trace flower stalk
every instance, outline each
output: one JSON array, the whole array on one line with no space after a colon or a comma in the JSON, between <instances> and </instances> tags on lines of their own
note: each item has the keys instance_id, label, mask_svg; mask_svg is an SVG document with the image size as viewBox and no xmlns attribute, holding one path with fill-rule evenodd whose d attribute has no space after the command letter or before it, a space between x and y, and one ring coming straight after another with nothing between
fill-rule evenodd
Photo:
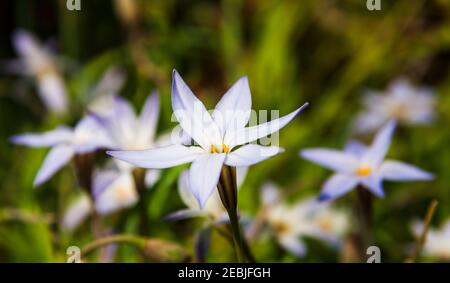
<instances>
[{"instance_id":1,"label":"flower stalk","mask_svg":"<svg viewBox=\"0 0 450 283\"><path fill-rule=\"evenodd\" d=\"M356 190L357 196L357 200L355 206L355 218L357 219L358 227L357 225L358 232L357 230L359 249L359 253L360 260L364 262L366 255L366 249L374 243L373 232L373 197L371 193L363 186L359 185Z\"/></svg>"},{"instance_id":2,"label":"flower stalk","mask_svg":"<svg viewBox=\"0 0 450 283\"><path fill-rule=\"evenodd\" d=\"M429 205L425 216L423 229L420 235L417 240L416 245L411 254L405 261L407 263L414 263L419 255L426 241L432 218L438 205L438 201L437 200L433 200Z\"/></svg>"},{"instance_id":3,"label":"flower stalk","mask_svg":"<svg viewBox=\"0 0 450 283\"><path fill-rule=\"evenodd\" d=\"M184 248L172 242L154 238L145 238L137 236L124 234L122 235L114 235L98 239L85 246L82 250L82 257L86 257L90 253L107 245L116 244L125 244L133 246L137 248L145 259L151 262L188 262L191 258Z\"/></svg>"},{"instance_id":4,"label":"flower stalk","mask_svg":"<svg viewBox=\"0 0 450 283\"><path fill-rule=\"evenodd\" d=\"M145 235L148 233L149 222L149 218L147 213L147 209L148 205L147 199L145 196L146 185L145 184L145 178L146 172L144 169L140 168L135 168L132 172L136 188L137 193L138 191L139 199L139 204L138 206L140 217L139 216L140 221L139 226L140 234Z\"/></svg>"},{"instance_id":5,"label":"flower stalk","mask_svg":"<svg viewBox=\"0 0 450 283\"><path fill-rule=\"evenodd\" d=\"M237 193L236 172L236 168L228 166L223 166L218 184L218 189L221 201L225 208L228 214L230 222L230 226L233 237L234 247L238 262L254 261L247 243L241 232L239 221L237 205L238 201Z\"/></svg>"}]
</instances>

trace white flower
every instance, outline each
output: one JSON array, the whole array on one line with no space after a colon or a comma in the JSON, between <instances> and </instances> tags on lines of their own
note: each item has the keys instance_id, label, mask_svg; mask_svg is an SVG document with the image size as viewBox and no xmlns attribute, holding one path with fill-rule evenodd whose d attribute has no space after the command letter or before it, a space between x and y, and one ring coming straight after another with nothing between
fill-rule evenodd
<instances>
[{"instance_id":1,"label":"white flower","mask_svg":"<svg viewBox=\"0 0 450 283\"><path fill-rule=\"evenodd\" d=\"M339 244L340 238L346 231L348 227L348 215L342 211L337 210L330 207L329 203L320 203L314 198L308 198L291 205L284 204L279 195L279 190L273 185L269 184L265 184L262 191L263 207L265 220L271 229L275 234L281 246L297 256L302 257L306 254L307 249L302 239L303 235L319 239L333 245Z\"/></svg>"},{"instance_id":2,"label":"white flower","mask_svg":"<svg viewBox=\"0 0 450 283\"><path fill-rule=\"evenodd\" d=\"M34 36L27 32L22 30L15 32L13 36L13 43L16 50L20 57L19 61L16 65L17 72L26 75L35 77L38 83L39 94L44 104L50 111L57 112L66 112L68 104L67 93L65 87L64 81L58 69L56 56L50 52L50 50L41 45Z\"/></svg>"},{"instance_id":3,"label":"white flower","mask_svg":"<svg viewBox=\"0 0 450 283\"><path fill-rule=\"evenodd\" d=\"M178 220L192 217L205 216L214 223L221 223L228 220L228 215L221 201L219 194L217 190L213 192L211 197L207 200L205 206L201 209L190 188L189 175L188 170L183 170L180 174L178 181L178 192L182 201L187 207L187 209L180 210L170 214L165 218L168 220ZM248 167L240 167L236 169L237 186L238 190L244 179L247 172Z\"/></svg>"},{"instance_id":4,"label":"white flower","mask_svg":"<svg viewBox=\"0 0 450 283\"><path fill-rule=\"evenodd\" d=\"M404 79L400 79L393 82L385 93L370 91L365 95L364 99L365 111L360 114L356 121L356 127L357 131L362 133L366 132L370 132L378 129L388 121L392 119L397 120L401 123L412 125L421 125L431 123L435 117L435 111L434 107L436 102L432 91L427 88L417 88L412 86L410 82Z\"/></svg>"},{"instance_id":5,"label":"white flower","mask_svg":"<svg viewBox=\"0 0 450 283\"><path fill-rule=\"evenodd\" d=\"M249 120L251 109L251 97L247 78L241 78L222 98L211 115L204 106L195 96L176 71L174 69L172 85L172 105L174 113L184 132L190 136L199 146L188 146L176 144L158 148L138 151L112 151L108 152L111 156L143 168L165 168L177 166L185 163L192 162L189 172L190 188L202 208L213 192L218 182L222 166L226 165L235 167L248 166L257 163L281 152L281 148L274 146L263 146L255 144L247 144L277 131L296 117L306 104L290 114L275 120L252 127L245 127Z\"/></svg>"},{"instance_id":6,"label":"white flower","mask_svg":"<svg viewBox=\"0 0 450 283\"><path fill-rule=\"evenodd\" d=\"M134 179L131 171L127 169L114 168L97 172L94 176L93 185L93 196L95 203L95 208L98 213L104 215L108 215L121 209L133 206L137 203L139 198Z\"/></svg>"},{"instance_id":7,"label":"white flower","mask_svg":"<svg viewBox=\"0 0 450 283\"><path fill-rule=\"evenodd\" d=\"M431 180L433 175L418 168L395 160L384 160L389 148L395 127L395 122L391 121L379 131L370 147L366 146L354 141L349 143L343 152L330 149L308 149L300 151L301 156L306 159L319 164L325 167L337 171L325 182L319 200L330 200L339 197L348 192L360 184L379 197L384 197L384 192L382 186L382 179L394 181Z\"/></svg>"},{"instance_id":8,"label":"white flower","mask_svg":"<svg viewBox=\"0 0 450 283\"><path fill-rule=\"evenodd\" d=\"M96 85L91 93L90 101L87 107L89 111L100 114L105 114L109 113L114 106L114 98L122 87L125 81L126 76L124 72L120 69L116 67L109 67L105 72L97 85Z\"/></svg>"},{"instance_id":9,"label":"white flower","mask_svg":"<svg viewBox=\"0 0 450 283\"><path fill-rule=\"evenodd\" d=\"M69 207L64 214L62 225L63 229L69 230L73 230L81 224L94 210L101 215L106 216L126 208L132 207L137 203L139 198L132 172L129 166L121 167L115 163L111 163L106 170L96 170L93 175L93 188L92 199L85 192L72 204ZM146 185L150 187L159 177L159 171L151 170L146 174Z\"/></svg>"},{"instance_id":10,"label":"white flower","mask_svg":"<svg viewBox=\"0 0 450 283\"><path fill-rule=\"evenodd\" d=\"M157 92L153 92L147 99L139 116L136 115L132 106L125 100L118 96L114 96L110 110L106 112L98 113L92 112L91 115L96 118L103 127L110 138L113 149L129 150L146 149L154 147L157 142L155 140L159 114L159 96Z\"/></svg>"},{"instance_id":11,"label":"white flower","mask_svg":"<svg viewBox=\"0 0 450 283\"><path fill-rule=\"evenodd\" d=\"M69 231L73 230L77 227L91 214L92 210L92 204L91 200L88 195L83 193L74 202L70 204L66 211L64 212L63 217L61 224L62 228Z\"/></svg>"},{"instance_id":12,"label":"white flower","mask_svg":"<svg viewBox=\"0 0 450 283\"><path fill-rule=\"evenodd\" d=\"M92 152L100 148L110 148L110 142L103 130L96 120L91 117L86 117L81 120L73 129L65 126L61 126L51 131L42 134L28 133L11 137L11 142L32 147L51 147L51 148L39 170L34 181L34 186L38 186L45 182L66 164L70 161L75 154L82 154Z\"/></svg>"},{"instance_id":13,"label":"white flower","mask_svg":"<svg viewBox=\"0 0 450 283\"><path fill-rule=\"evenodd\" d=\"M432 257L436 257L443 260L450 260L450 220L446 220L448 221L443 225L441 229L436 229L430 228L427 235L427 239L424 245L422 250L425 255ZM422 231L424 226L423 222L416 221L412 227L413 232L416 237L419 237Z\"/></svg>"}]
</instances>

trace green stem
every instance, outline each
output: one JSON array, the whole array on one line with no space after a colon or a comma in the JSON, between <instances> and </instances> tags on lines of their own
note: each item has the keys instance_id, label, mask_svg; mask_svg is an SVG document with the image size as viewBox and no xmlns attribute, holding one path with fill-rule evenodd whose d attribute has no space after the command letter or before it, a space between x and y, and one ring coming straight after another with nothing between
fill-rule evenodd
<instances>
[{"instance_id":1,"label":"green stem","mask_svg":"<svg viewBox=\"0 0 450 283\"><path fill-rule=\"evenodd\" d=\"M145 183L145 175L146 171L141 168L137 168L133 170L133 175L135 184L139 197L139 202L138 207L140 216L139 219L139 229L141 235L148 235L149 220L150 221L148 216L147 209L148 205L146 196L145 195L146 188Z\"/></svg>"},{"instance_id":2,"label":"green stem","mask_svg":"<svg viewBox=\"0 0 450 283\"><path fill-rule=\"evenodd\" d=\"M410 256L404 261L407 263L414 263L416 260L422 249L424 244L425 244L431 221L436 209L438 202L437 200L433 200L429 205L425 217L424 222L424 226L422 232L418 238L417 241L416 245Z\"/></svg>"},{"instance_id":3,"label":"green stem","mask_svg":"<svg viewBox=\"0 0 450 283\"><path fill-rule=\"evenodd\" d=\"M358 238L360 259L364 263L366 255L366 251L369 246L373 245L374 241L373 236L373 197L369 191L365 188L361 186L358 186L356 192L357 190L357 201L355 207L355 215L358 222Z\"/></svg>"},{"instance_id":4,"label":"green stem","mask_svg":"<svg viewBox=\"0 0 450 283\"><path fill-rule=\"evenodd\" d=\"M113 235L115 236L111 236L98 239L86 245L82 250L82 257L83 257L99 248L103 247L104 246L116 243L122 243L129 244L135 246L140 249L143 249L145 245L145 239L132 235Z\"/></svg>"},{"instance_id":5,"label":"green stem","mask_svg":"<svg viewBox=\"0 0 450 283\"><path fill-rule=\"evenodd\" d=\"M236 174L236 169L232 167L227 166L223 166L221 174L218 185L218 189L221 200L228 214L230 220L230 224L231 230L233 237L234 247L237 259L239 262L243 262L247 261L254 262L254 259L250 251L248 244L245 239L242 235L239 222L237 210L238 197L237 193Z\"/></svg>"}]
</instances>

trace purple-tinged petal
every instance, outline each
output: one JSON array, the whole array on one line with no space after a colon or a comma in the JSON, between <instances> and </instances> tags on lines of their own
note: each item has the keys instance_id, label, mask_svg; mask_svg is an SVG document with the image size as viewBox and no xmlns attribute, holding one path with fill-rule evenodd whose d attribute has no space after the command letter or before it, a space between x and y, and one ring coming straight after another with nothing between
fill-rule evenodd
<instances>
[{"instance_id":1,"label":"purple-tinged petal","mask_svg":"<svg viewBox=\"0 0 450 283\"><path fill-rule=\"evenodd\" d=\"M213 192L216 188L220 175L221 171L226 155L227 154L204 154L196 159L192 164L189 170L189 176L190 188L193 194L197 200L199 204L200 208L203 208Z\"/></svg>"},{"instance_id":2,"label":"purple-tinged petal","mask_svg":"<svg viewBox=\"0 0 450 283\"><path fill-rule=\"evenodd\" d=\"M199 147L193 147L195 146L187 147L182 145L176 144L163 147L145 150L117 151L106 151L109 155L120 160L125 161L139 167L150 169L152 168L156 169L160 169L178 166L179 165L190 162L199 157L205 151Z\"/></svg>"},{"instance_id":3,"label":"purple-tinged petal","mask_svg":"<svg viewBox=\"0 0 450 283\"><path fill-rule=\"evenodd\" d=\"M392 136L396 126L396 121L390 121L377 133L372 144L366 152L363 157L363 162L366 162L375 166L379 166L385 157L391 143Z\"/></svg>"},{"instance_id":4,"label":"purple-tinged petal","mask_svg":"<svg viewBox=\"0 0 450 283\"><path fill-rule=\"evenodd\" d=\"M185 209L177 211L176 211L164 217L164 220L169 221L176 221L185 219L189 218L198 217L203 217L207 216L207 213L201 210L189 209Z\"/></svg>"},{"instance_id":5,"label":"purple-tinged petal","mask_svg":"<svg viewBox=\"0 0 450 283\"><path fill-rule=\"evenodd\" d=\"M103 171L95 172L94 175L92 185L92 194L94 198L95 199L107 189L120 175L120 172L117 170L105 170Z\"/></svg>"},{"instance_id":6,"label":"purple-tinged petal","mask_svg":"<svg viewBox=\"0 0 450 283\"><path fill-rule=\"evenodd\" d=\"M194 140L206 150L210 150L211 145L221 146L221 139L220 130L203 104L192 92L183 80L176 70L173 71L172 90L172 104L173 112L176 118L185 132L189 134Z\"/></svg>"},{"instance_id":7,"label":"purple-tinged petal","mask_svg":"<svg viewBox=\"0 0 450 283\"><path fill-rule=\"evenodd\" d=\"M354 140L351 140L351 141L347 143L344 150L345 152L353 155L358 158L362 157L365 152L366 152L368 148L366 145Z\"/></svg>"},{"instance_id":8,"label":"purple-tinged petal","mask_svg":"<svg viewBox=\"0 0 450 283\"><path fill-rule=\"evenodd\" d=\"M65 212L63 216L62 222L61 224L63 229L69 231L73 230L79 226L91 213L93 211L92 208L93 207L90 199L88 195L83 194L72 204L68 208Z\"/></svg>"},{"instance_id":9,"label":"purple-tinged petal","mask_svg":"<svg viewBox=\"0 0 450 283\"><path fill-rule=\"evenodd\" d=\"M132 175L128 172L123 172L100 194L99 194L95 200L95 205L97 212L103 215L107 215L117 211L125 208L130 207L137 203L138 199L138 195L135 186L134 180Z\"/></svg>"},{"instance_id":10,"label":"purple-tinged petal","mask_svg":"<svg viewBox=\"0 0 450 283\"><path fill-rule=\"evenodd\" d=\"M69 142L73 137L73 131L69 127L62 126L50 131L40 134L28 133L14 136L10 138L10 141L15 144L25 145L31 147L47 147L56 145L60 143Z\"/></svg>"},{"instance_id":11,"label":"purple-tinged petal","mask_svg":"<svg viewBox=\"0 0 450 283\"><path fill-rule=\"evenodd\" d=\"M321 193L319 197L319 201L327 201L335 199L343 195L351 190L355 188L359 181L355 176L344 174L338 174L333 175L326 181L324 185Z\"/></svg>"},{"instance_id":12,"label":"purple-tinged petal","mask_svg":"<svg viewBox=\"0 0 450 283\"><path fill-rule=\"evenodd\" d=\"M392 160L388 160L383 162L380 168L380 173L383 179L395 181L402 181L423 180L431 180L435 177L433 176L434 175L419 168L402 162Z\"/></svg>"},{"instance_id":13,"label":"purple-tinged petal","mask_svg":"<svg viewBox=\"0 0 450 283\"><path fill-rule=\"evenodd\" d=\"M34 186L38 186L44 183L66 164L70 161L74 154L74 150L72 146L61 144L63 145L58 145L52 148L47 155L36 176L34 182Z\"/></svg>"},{"instance_id":14,"label":"purple-tinged petal","mask_svg":"<svg viewBox=\"0 0 450 283\"><path fill-rule=\"evenodd\" d=\"M358 165L358 159L354 155L344 152L322 148L317 148L315 149L305 149L300 152L301 157L305 159L323 166L326 168L340 172L353 173L356 169Z\"/></svg>"},{"instance_id":15,"label":"purple-tinged petal","mask_svg":"<svg viewBox=\"0 0 450 283\"><path fill-rule=\"evenodd\" d=\"M364 187L377 196L381 198L385 197L384 196L384 191L382 185L382 179L379 175L375 174L368 177L361 179L361 183Z\"/></svg>"},{"instance_id":16,"label":"purple-tinged petal","mask_svg":"<svg viewBox=\"0 0 450 283\"><path fill-rule=\"evenodd\" d=\"M180 173L178 180L178 192L181 199L186 206L191 210L200 210L200 208L197 200L193 194L191 188L190 190L190 185L189 170L185 170Z\"/></svg>"},{"instance_id":17,"label":"purple-tinged petal","mask_svg":"<svg viewBox=\"0 0 450 283\"><path fill-rule=\"evenodd\" d=\"M63 79L59 74L52 72L44 75L39 78L38 82L39 94L43 102L48 109L53 112L58 113L63 113L67 111L68 105L67 93Z\"/></svg>"},{"instance_id":18,"label":"purple-tinged petal","mask_svg":"<svg viewBox=\"0 0 450 283\"><path fill-rule=\"evenodd\" d=\"M294 236L283 236L279 238L279 242L282 247L293 254L298 257L303 257L306 255L307 249L305 245L298 237Z\"/></svg>"},{"instance_id":19,"label":"purple-tinged petal","mask_svg":"<svg viewBox=\"0 0 450 283\"><path fill-rule=\"evenodd\" d=\"M35 37L30 33L24 30L18 30L14 32L12 40L13 42L14 47L17 52L21 56L27 57L33 55L38 48L39 50L39 45Z\"/></svg>"},{"instance_id":20,"label":"purple-tinged petal","mask_svg":"<svg viewBox=\"0 0 450 283\"><path fill-rule=\"evenodd\" d=\"M217 124L223 137L228 134L233 133L238 129L244 128L250 118L251 110L251 95L247 77L242 77L226 92L216 106L212 114L212 117Z\"/></svg>"},{"instance_id":21,"label":"purple-tinged petal","mask_svg":"<svg viewBox=\"0 0 450 283\"><path fill-rule=\"evenodd\" d=\"M274 146L264 146L253 144L247 144L249 145L244 145L228 154L227 155L225 162L227 165L235 167L245 166L249 166L260 162L264 160L274 156L284 151L282 148Z\"/></svg>"},{"instance_id":22,"label":"purple-tinged petal","mask_svg":"<svg viewBox=\"0 0 450 283\"><path fill-rule=\"evenodd\" d=\"M157 91L153 91L151 95L147 99L140 114L139 120L138 135L142 141L147 141L148 144L154 140L158 122L159 114L159 94Z\"/></svg>"},{"instance_id":23,"label":"purple-tinged petal","mask_svg":"<svg viewBox=\"0 0 450 283\"><path fill-rule=\"evenodd\" d=\"M277 119L258 125L250 127L238 129L232 134L227 134L227 139L223 142L231 147L233 147L237 145L241 145L255 141L263 137L265 137L273 133L278 131L285 126L295 118L304 108L308 106L308 103L304 103L301 107L294 111L289 114Z\"/></svg>"},{"instance_id":24,"label":"purple-tinged petal","mask_svg":"<svg viewBox=\"0 0 450 283\"><path fill-rule=\"evenodd\" d=\"M71 141L74 146L77 153L86 153L94 151L100 148L115 148L115 144L111 137L106 133L104 128L100 123L96 116L90 115L82 119L76 126L74 132L74 137L72 141Z\"/></svg>"}]
</instances>

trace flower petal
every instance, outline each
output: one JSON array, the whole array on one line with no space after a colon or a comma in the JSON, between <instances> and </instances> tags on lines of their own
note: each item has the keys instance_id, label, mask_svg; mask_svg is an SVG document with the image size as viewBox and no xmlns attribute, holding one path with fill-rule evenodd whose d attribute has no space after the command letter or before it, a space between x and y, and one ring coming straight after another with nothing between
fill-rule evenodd
<instances>
[{"instance_id":1,"label":"flower petal","mask_svg":"<svg viewBox=\"0 0 450 283\"><path fill-rule=\"evenodd\" d=\"M203 104L192 92L182 79L176 70L173 71L172 92L172 106L174 114L184 131L188 134L199 144L206 150L210 150L211 145L221 146L221 139L220 130Z\"/></svg>"},{"instance_id":2,"label":"flower petal","mask_svg":"<svg viewBox=\"0 0 450 283\"><path fill-rule=\"evenodd\" d=\"M163 220L170 221L176 221L185 219L189 218L198 217L203 217L207 216L207 213L204 211L197 209L198 210L192 209L182 209L184 210L179 210L169 214L163 218L165 219Z\"/></svg>"},{"instance_id":3,"label":"flower petal","mask_svg":"<svg viewBox=\"0 0 450 283\"><path fill-rule=\"evenodd\" d=\"M235 167L245 166L249 166L258 163L275 155L284 151L282 148L274 146L264 146L253 144L249 144L243 146L232 152L227 155L225 162L227 165Z\"/></svg>"},{"instance_id":4,"label":"flower petal","mask_svg":"<svg viewBox=\"0 0 450 283\"><path fill-rule=\"evenodd\" d=\"M323 166L330 169L340 172L353 173L358 165L358 160L355 156L348 153L335 150L326 149L322 148L318 148L314 149L305 149L300 152L301 157L305 159Z\"/></svg>"},{"instance_id":5,"label":"flower petal","mask_svg":"<svg viewBox=\"0 0 450 283\"><path fill-rule=\"evenodd\" d=\"M70 231L77 227L89 216L92 211L92 204L90 199L88 195L83 194L72 204L69 207L65 212L63 216L62 222L61 224L63 229Z\"/></svg>"},{"instance_id":6,"label":"flower petal","mask_svg":"<svg viewBox=\"0 0 450 283\"><path fill-rule=\"evenodd\" d=\"M362 157L365 152L366 152L368 148L366 145L354 140L352 140L348 142L345 147L344 152L351 154L358 158Z\"/></svg>"},{"instance_id":7,"label":"flower petal","mask_svg":"<svg viewBox=\"0 0 450 283\"><path fill-rule=\"evenodd\" d=\"M231 135L227 135L227 139L223 141L231 147L238 145L246 144L259 139L267 136L279 130L285 126L297 116L309 103L304 103L301 107L294 111L289 114L277 119L258 125L250 127L238 129Z\"/></svg>"},{"instance_id":8,"label":"flower petal","mask_svg":"<svg viewBox=\"0 0 450 283\"><path fill-rule=\"evenodd\" d=\"M157 182L161 176L162 170L152 169L147 171L145 175L145 185L150 188L154 186Z\"/></svg>"},{"instance_id":9,"label":"flower petal","mask_svg":"<svg viewBox=\"0 0 450 283\"><path fill-rule=\"evenodd\" d=\"M294 236L283 236L279 238L279 242L281 246L298 257L304 257L307 251L307 249L305 245L301 240Z\"/></svg>"},{"instance_id":10,"label":"flower petal","mask_svg":"<svg viewBox=\"0 0 450 283\"><path fill-rule=\"evenodd\" d=\"M47 155L36 176L34 182L34 186L38 186L44 183L66 164L70 161L74 154L74 150L71 146L62 144L64 145L58 145L52 148Z\"/></svg>"},{"instance_id":11,"label":"flower petal","mask_svg":"<svg viewBox=\"0 0 450 283\"><path fill-rule=\"evenodd\" d=\"M163 147L145 150L117 151L107 151L106 153L111 156L120 160L125 161L139 167L151 169L151 168L160 169L172 167L193 161L195 159L202 153L205 151L199 147L192 146L188 147L178 144Z\"/></svg>"},{"instance_id":12,"label":"flower petal","mask_svg":"<svg viewBox=\"0 0 450 283\"><path fill-rule=\"evenodd\" d=\"M100 148L115 148L115 143L110 137L97 119L93 116L89 115L80 120L76 126L74 130L74 137L71 142L75 147L75 151L78 153L86 153L94 151Z\"/></svg>"},{"instance_id":13,"label":"flower petal","mask_svg":"<svg viewBox=\"0 0 450 283\"><path fill-rule=\"evenodd\" d=\"M265 206L271 206L280 203L281 197L278 187L273 183L271 182L267 182L262 185L261 192L261 196L262 204Z\"/></svg>"},{"instance_id":14,"label":"flower petal","mask_svg":"<svg viewBox=\"0 0 450 283\"><path fill-rule=\"evenodd\" d=\"M64 83L63 78L58 74L53 72L44 75L39 78L38 82L39 94L46 107L51 111L58 113L62 113L66 111L68 107L67 94Z\"/></svg>"},{"instance_id":15,"label":"flower petal","mask_svg":"<svg viewBox=\"0 0 450 283\"><path fill-rule=\"evenodd\" d=\"M434 178L434 175L419 168L402 162L391 160L387 160L381 165L380 169L380 173L383 178L388 180L399 181L422 180L430 180Z\"/></svg>"},{"instance_id":16,"label":"flower petal","mask_svg":"<svg viewBox=\"0 0 450 283\"><path fill-rule=\"evenodd\" d=\"M42 134L38 134L30 133L18 135L11 137L10 140L12 143L34 147L45 147L57 145L57 144L70 141L73 136L72 129L62 126L50 131L46 132Z\"/></svg>"},{"instance_id":17,"label":"flower petal","mask_svg":"<svg viewBox=\"0 0 450 283\"><path fill-rule=\"evenodd\" d=\"M92 195L95 199L96 198L106 190L120 175L120 171L115 168L114 169L110 169L98 171L95 172L93 177L92 186Z\"/></svg>"},{"instance_id":18,"label":"flower petal","mask_svg":"<svg viewBox=\"0 0 450 283\"><path fill-rule=\"evenodd\" d=\"M20 56L26 57L30 57L35 54L36 50L38 50L40 47L39 43L38 43L36 38L30 33L24 30L20 29L16 31L15 31L12 38L13 44L16 51Z\"/></svg>"},{"instance_id":19,"label":"flower petal","mask_svg":"<svg viewBox=\"0 0 450 283\"><path fill-rule=\"evenodd\" d=\"M319 195L319 201L326 201L335 199L343 195L351 190L356 186L359 181L357 178L351 175L343 174L333 174L324 184L320 197Z\"/></svg>"},{"instance_id":20,"label":"flower petal","mask_svg":"<svg viewBox=\"0 0 450 283\"><path fill-rule=\"evenodd\" d=\"M382 178L377 174L375 174L363 179L361 179L361 181L362 185L371 192L377 196L383 198L384 196L384 191L382 185Z\"/></svg>"},{"instance_id":21,"label":"flower petal","mask_svg":"<svg viewBox=\"0 0 450 283\"><path fill-rule=\"evenodd\" d=\"M95 200L95 205L96 209L100 214L105 215L110 214L119 210L125 208L132 206L137 203L138 199L138 195L136 190L134 181L132 175L128 172L124 172L119 175L117 179L108 186Z\"/></svg>"},{"instance_id":22,"label":"flower petal","mask_svg":"<svg viewBox=\"0 0 450 283\"><path fill-rule=\"evenodd\" d=\"M219 179L221 170L226 156L226 154L204 154L196 159L192 164L189 170L189 176L190 188L193 194L197 200L201 208L203 208L216 187Z\"/></svg>"},{"instance_id":23,"label":"flower petal","mask_svg":"<svg viewBox=\"0 0 450 283\"><path fill-rule=\"evenodd\" d=\"M189 170L185 170L180 173L178 180L178 192L180 197L183 202L189 209L194 210L200 210L197 199L194 196L190 187Z\"/></svg>"},{"instance_id":24,"label":"flower petal","mask_svg":"<svg viewBox=\"0 0 450 283\"><path fill-rule=\"evenodd\" d=\"M223 137L234 132L238 129L244 128L250 118L251 110L251 95L247 77L242 77L226 92L216 106L212 116L213 119L217 124Z\"/></svg>"},{"instance_id":25,"label":"flower petal","mask_svg":"<svg viewBox=\"0 0 450 283\"><path fill-rule=\"evenodd\" d=\"M380 165L384 158L388 150L391 143L392 135L394 131L396 126L396 122L392 120L386 124L376 135L373 142L362 158L363 162L366 162L376 166Z\"/></svg>"},{"instance_id":26,"label":"flower petal","mask_svg":"<svg viewBox=\"0 0 450 283\"><path fill-rule=\"evenodd\" d=\"M147 99L140 114L139 121L138 134L140 138L143 142L147 141L148 144L154 140L157 127L159 115L159 94L157 91L153 91L151 95Z\"/></svg>"}]
</instances>

